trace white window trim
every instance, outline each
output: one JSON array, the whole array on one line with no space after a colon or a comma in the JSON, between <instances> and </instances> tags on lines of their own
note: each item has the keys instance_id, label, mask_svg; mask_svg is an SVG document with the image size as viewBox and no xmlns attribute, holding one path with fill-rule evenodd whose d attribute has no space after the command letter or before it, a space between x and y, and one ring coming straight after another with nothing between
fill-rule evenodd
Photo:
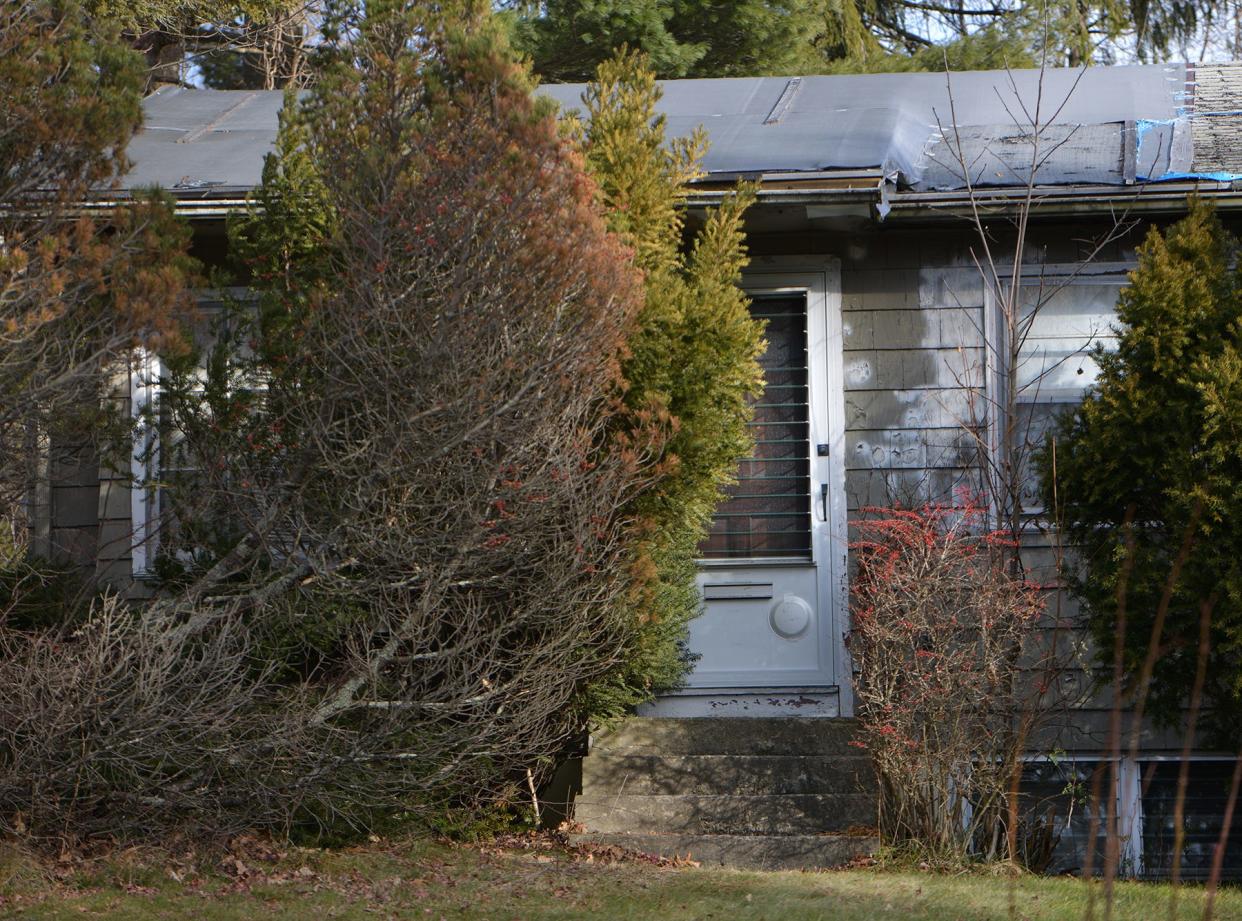
<instances>
[{"instance_id":1,"label":"white window trim","mask_svg":"<svg viewBox=\"0 0 1242 921\"><path fill-rule=\"evenodd\" d=\"M132 358L129 373L130 414L134 427L130 464L131 574L137 580L154 578L154 564L158 551L161 505L160 498L161 456L158 420L161 382L166 368L157 353L144 348L136 350ZM206 288L195 291L195 298L201 309L210 304L219 304L227 300L239 302L257 302L257 295L250 289L238 285L219 288Z\"/></svg>"},{"instance_id":2,"label":"white window trim","mask_svg":"<svg viewBox=\"0 0 1242 921\"><path fill-rule=\"evenodd\" d=\"M1143 845L1142 774L1141 765L1134 759L1122 756L1117 763L1117 788L1116 792L1117 810L1117 833L1120 840L1118 873L1123 876L1132 877L1141 875L1143 871Z\"/></svg>"},{"instance_id":3,"label":"white window trim","mask_svg":"<svg viewBox=\"0 0 1242 921\"><path fill-rule=\"evenodd\" d=\"M130 411L134 429L130 463L131 565L132 576L137 579L151 578L154 574L154 562L157 550L159 511L159 490L156 481L160 467L160 447L158 429L155 419L158 412L160 380L163 370L162 363L154 352L142 348L135 356L130 372Z\"/></svg>"},{"instance_id":4,"label":"white window trim","mask_svg":"<svg viewBox=\"0 0 1242 921\"><path fill-rule=\"evenodd\" d=\"M1135 878L1146 876L1144 844L1143 778L1146 765L1156 762L1170 762L1179 763L1183 760L1181 754L1144 754L1140 752L1137 756L1097 754L1089 752L1066 753L1054 760L1065 762L1087 762L1101 764L1116 763L1116 786L1112 792L1116 810L1117 832L1120 839L1117 873L1120 877ZM1187 759L1189 763L1234 762L1238 759L1232 755L1193 754ZM1044 754L1029 754L1022 757L1024 763L1052 761L1054 757Z\"/></svg>"},{"instance_id":5,"label":"white window trim","mask_svg":"<svg viewBox=\"0 0 1242 921\"><path fill-rule=\"evenodd\" d=\"M988 399L988 410L986 418L988 452L993 459L999 457L1001 447L1002 409L1006 402L1008 352L1003 349L999 294L991 284L984 284L984 386ZM1043 280L1069 287L1115 284L1124 287L1128 282L1128 273L1136 267L1136 262L1098 262L1089 264L1071 263L1023 264L1018 283L1023 286L1037 284ZM1074 395L1057 391L1042 390L1034 395L1018 395L1017 402L1024 404L1054 403L1067 405L1081 400L1082 392ZM1022 509L1025 518L1044 527L1051 527L1051 522L1041 509ZM989 497L989 504L994 521L996 514L994 498ZM1008 279L1002 276L1000 283L1003 289L1009 289Z\"/></svg>"}]
</instances>

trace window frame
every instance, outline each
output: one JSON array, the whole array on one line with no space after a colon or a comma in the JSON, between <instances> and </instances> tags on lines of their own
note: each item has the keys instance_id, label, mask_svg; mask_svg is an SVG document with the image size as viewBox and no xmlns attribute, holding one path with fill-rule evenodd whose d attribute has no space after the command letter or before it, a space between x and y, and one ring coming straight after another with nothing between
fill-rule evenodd
<instances>
[{"instance_id":1,"label":"window frame","mask_svg":"<svg viewBox=\"0 0 1242 921\"><path fill-rule=\"evenodd\" d=\"M1002 452L1003 410L1007 405L1009 355L1004 347L1000 298L992 285L984 284L984 387L989 409L986 420L988 453L992 458L999 458ZM1138 265L1135 261L1116 262L1027 264L1022 266L1019 281L1021 287L1053 286L1053 297L1063 289L1116 286L1119 292L1129 284L1128 274ZM1019 406L1055 405L1065 409L1080 404L1093 381L1075 388L1076 396L1070 393L1070 388L1041 389L1035 394L1018 394L1014 402ZM1105 330L1093 332L1078 349L1057 360L1053 367L1078 355L1086 355L1100 339L1115 340L1113 319ZM1021 512L1024 520L1042 529L1051 528L1053 523L1042 506L1024 504ZM1009 280L1001 278L1001 292L1008 292ZM1023 352L1029 347L1024 341Z\"/></svg>"},{"instance_id":2,"label":"window frame","mask_svg":"<svg viewBox=\"0 0 1242 921\"><path fill-rule=\"evenodd\" d=\"M160 356L152 350L140 348L132 352L128 369L129 385L128 391L130 418L133 428L129 468L130 484L130 569L132 578L139 583L156 579L154 563L159 554L160 526L164 510L161 495L161 480L164 473L160 426L161 410L160 401L166 368ZM250 288L234 286L195 290L193 296L198 313L193 318L196 332L211 332L210 325L218 320L221 308L230 303L256 305L258 294Z\"/></svg>"},{"instance_id":3,"label":"window frame","mask_svg":"<svg viewBox=\"0 0 1242 921\"><path fill-rule=\"evenodd\" d=\"M1117 764L1116 784L1111 793L1116 805L1117 826L1122 840L1118 853L1118 876L1159 881L1165 878L1149 871L1145 864L1145 823L1147 818L1142 801L1145 793L1143 780L1148 766L1154 763L1179 763L1183 760L1181 754L1140 753L1136 756L1103 754L1088 751L1065 753L1055 759L1047 754L1027 754L1022 759L1024 764L1054 761L1079 764ZM1239 756L1220 754L1193 754L1187 759L1191 765L1206 763L1236 763ZM1235 812L1232 824L1238 834L1242 834L1242 810ZM1099 872L1104 872L1104 866L1094 868ZM1110 770L1105 777L1113 775Z\"/></svg>"},{"instance_id":4,"label":"window frame","mask_svg":"<svg viewBox=\"0 0 1242 921\"><path fill-rule=\"evenodd\" d=\"M132 359L129 374L130 417L134 427L130 460L130 488L131 574L138 581L154 579L154 562L158 553L158 527L160 511L160 491L158 482L160 467L161 447L158 421L163 363L157 354L147 349L139 349Z\"/></svg>"}]
</instances>

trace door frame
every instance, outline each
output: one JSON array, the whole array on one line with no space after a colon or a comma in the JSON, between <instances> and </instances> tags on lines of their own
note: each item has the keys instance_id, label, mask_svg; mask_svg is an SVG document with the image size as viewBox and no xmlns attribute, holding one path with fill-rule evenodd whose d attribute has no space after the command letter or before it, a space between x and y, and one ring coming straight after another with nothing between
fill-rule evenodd
<instances>
[{"instance_id":1,"label":"door frame","mask_svg":"<svg viewBox=\"0 0 1242 921\"><path fill-rule=\"evenodd\" d=\"M794 290L807 292L807 337L811 434L812 554L810 564L816 568L817 622L822 624L825 606L829 615L818 636L820 660L832 664L833 684L837 692L840 715L849 716L853 714L852 668L845 645L845 633L848 628L848 520L845 487L845 416L840 261L834 256L757 256L743 275L741 285L748 293L773 293ZM752 559L744 560L700 560L700 571L716 571L734 568L778 568L807 563L788 559ZM822 513L821 488L827 484L827 517ZM817 456L816 446L827 444L828 456Z\"/></svg>"}]
</instances>

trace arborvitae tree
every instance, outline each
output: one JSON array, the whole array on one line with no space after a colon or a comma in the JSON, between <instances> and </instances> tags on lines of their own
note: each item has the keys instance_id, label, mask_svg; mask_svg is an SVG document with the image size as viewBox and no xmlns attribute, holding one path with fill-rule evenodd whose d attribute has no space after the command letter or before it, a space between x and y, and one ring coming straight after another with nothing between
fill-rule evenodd
<instances>
[{"instance_id":1,"label":"arborvitae tree","mask_svg":"<svg viewBox=\"0 0 1242 921\"><path fill-rule=\"evenodd\" d=\"M1193 204L1188 216L1163 233L1153 229L1139 250L1139 264L1118 304L1120 335L1117 351L1097 353L1101 374L1092 392L1065 422L1044 456L1045 502L1064 522L1067 541L1079 551L1082 567L1073 587L1084 602L1102 663L1110 664L1118 643L1124 655L1125 692L1149 695L1156 714L1176 725L1195 683L1204 604L1210 607L1210 649L1206 662L1205 700L1213 706L1211 724L1222 742L1237 743L1242 702L1242 277L1237 266L1239 242L1204 204Z\"/></svg>"},{"instance_id":2,"label":"arborvitae tree","mask_svg":"<svg viewBox=\"0 0 1242 921\"><path fill-rule=\"evenodd\" d=\"M750 416L749 400L762 390L762 326L749 316L748 300L738 285L747 260L741 220L755 193L746 187L709 214L706 225L686 249L683 206L706 147L702 134L666 144L664 117L655 115L659 91L642 55L628 53L601 65L584 98L587 120L579 128L588 169L598 184L611 228L634 246L637 264L645 273L645 299L624 367L627 403L633 413L655 412L673 428L662 455L669 472L656 489L635 500L633 511L651 524L646 543L657 579L652 587L634 602L635 617L643 624L625 657L625 667L595 689L592 713L609 714L681 679L687 663L679 653L688 621L699 613L694 560L724 486L732 482L740 459L753 447L745 425Z\"/></svg>"}]
</instances>

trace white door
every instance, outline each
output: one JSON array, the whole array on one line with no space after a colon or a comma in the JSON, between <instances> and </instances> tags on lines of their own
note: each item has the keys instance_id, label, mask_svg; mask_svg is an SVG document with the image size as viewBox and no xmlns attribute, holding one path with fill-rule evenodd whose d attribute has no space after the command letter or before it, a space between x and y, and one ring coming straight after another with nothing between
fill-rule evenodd
<instances>
[{"instance_id":1,"label":"white door","mask_svg":"<svg viewBox=\"0 0 1242 921\"><path fill-rule=\"evenodd\" d=\"M751 422L757 445L753 457L741 461L737 482L716 514L709 539L703 544L699 578L704 613L690 624L690 646L699 657L688 683L690 689L828 689L847 679L842 638L846 617L846 543L841 321L838 265L834 259L815 266L765 263L746 275L745 286L753 298L752 313L766 319L768 348L763 358L766 385Z\"/></svg>"}]
</instances>

